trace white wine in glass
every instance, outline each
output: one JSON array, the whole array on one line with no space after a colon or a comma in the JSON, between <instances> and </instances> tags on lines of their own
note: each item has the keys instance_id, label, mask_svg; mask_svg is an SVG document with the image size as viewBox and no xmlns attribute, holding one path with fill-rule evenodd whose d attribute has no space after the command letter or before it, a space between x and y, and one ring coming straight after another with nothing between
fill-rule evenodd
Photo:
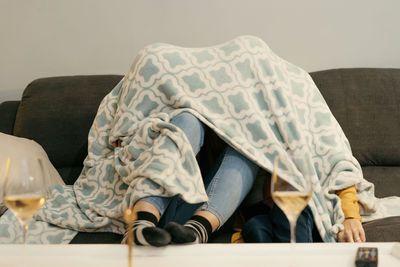
<instances>
[{"instance_id":1,"label":"white wine in glass","mask_svg":"<svg viewBox=\"0 0 400 267\"><path fill-rule=\"evenodd\" d=\"M290 242L295 244L296 240L295 232L297 220L299 216L310 200L312 195L312 188L310 178L310 165L306 162L306 158L293 158L293 162L295 162L296 167L303 175L302 187L294 186L282 178L278 174L278 165L279 157L276 157L274 163L274 168L271 180L271 196L274 202L285 214L290 224Z\"/></svg>"},{"instance_id":2,"label":"white wine in glass","mask_svg":"<svg viewBox=\"0 0 400 267\"><path fill-rule=\"evenodd\" d=\"M18 219L23 231L23 243L26 243L26 239L28 227L35 214L43 205L46 199L46 191L44 183L44 171L42 162L38 159L20 159L14 160L8 159L6 164L4 185L3 190L3 196L4 202L8 209L11 210Z\"/></svg>"}]
</instances>

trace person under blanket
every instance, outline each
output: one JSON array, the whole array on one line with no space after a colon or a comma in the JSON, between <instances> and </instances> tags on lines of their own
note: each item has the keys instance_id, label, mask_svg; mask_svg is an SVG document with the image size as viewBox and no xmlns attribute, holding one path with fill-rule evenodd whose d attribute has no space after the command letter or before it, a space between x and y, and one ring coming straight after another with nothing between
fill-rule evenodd
<instances>
[{"instance_id":1,"label":"person under blanket","mask_svg":"<svg viewBox=\"0 0 400 267\"><path fill-rule=\"evenodd\" d=\"M210 234L224 224L235 211L250 190L258 170L258 166L231 147L227 145L204 179L204 183L209 201L202 204L188 204L177 196L171 198L155 196L146 197L139 200L135 203L133 210L137 215L137 219L133 224L134 240L137 245L164 246L172 242L180 244L195 243L206 243ZM204 143L205 126L202 122L189 112L183 112L173 118L170 122L181 129L185 134L189 141L195 154L198 154ZM113 146L120 146L122 142L116 141Z\"/></svg>"},{"instance_id":2,"label":"person under blanket","mask_svg":"<svg viewBox=\"0 0 400 267\"><path fill-rule=\"evenodd\" d=\"M336 122L327 115L330 111L325 105L318 91L306 73L291 65L287 67L277 64L274 68L270 65L280 62L262 40L249 36L243 36L218 47L206 48L202 50L193 50L171 46L167 44L157 44L146 47L133 63L131 71L123 85L122 93L118 102L117 123L112 123L114 127L129 120L127 114L135 114L134 110L145 105L140 100L152 104L148 108L155 113L164 110L173 114L170 123L181 129L187 137L195 155L200 151L204 140L204 123L211 127L223 139L227 142L227 147L216 162L212 171L203 178L208 200L201 204L187 204L184 196L179 194L172 197L150 195L133 202L133 212L138 216L133 226L136 243L142 245L163 246L171 243L206 243L209 235L223 225L238 207L253 185L259 166L266 168L275 153L285 153L288 158L288 150L314 149L312 142L322 142L318 149L331 149L334 160L340 160L343 164L327 161L334 172L344 173L336 177L342 181L336 183L344 193L337 192L343 203L349 194L351 201L357 198L354 189L355 181L360 180L358 163L353 159L345 138ZM314 124L310 127L325 127L331 122L330 134L328 137L315 135L311 143L306 143L308 131L301 127L309 124L300 120L303 110L289 109L286 105L291 101L304 101L298 97L311 92L315 93L315 97L307 97L308 114L315 114ZM359 213L355 211L355 215L346 216L341 230L337 221L329 232L338 232L336 239L340 241L365 241L365 236L359 218ZM333 206L334 201L328 205L321 197L323 191L315 192L320 210L326 210L323 218L338 218ZM126 134L125 126L120 126L112 130L113 139ZM271 123L271 118L277 120L282 111L285 115L279 127ZM130 93L143 92L144 98L136 96L135 101L128 101ZM156 95L151 101L162 101L160 108L151 103L146 92ZM331 136L337 136L340 146L330 143ZM309 221L313 221L317 211L314 205L314 211L309 213ZM321 223L321 217L316 219L320 224L319 228L328 227L328 222ZM247 129L252 135L237 133L238 129ZM272 127L265 131L260 122ZM302 78L310 86L299 85ZM324 240L331 239L325 231ZM193 56L199 62L187 60ZM264 142L264 147L259 147L260 139ZM225 124L221 114L228 118ZM222 54L214 57L214 53L219 53L219 48ZM121 142L117 140L113 146L118 146ZM312 230L313 223L309 228L304 234ZM174 109L185 111L173 113ZM145 114L149 117L150 111L146 110ZM275 84L271 80L283 82ZM353 186L346 188L345 183ZM320 100L323 105L316 105ZM273 217L280 217L274 213ZM217 70L210 66L216 66Z\"/></svg>"},{"instance_id":3,"label":"person under blanket","mask_svg":"<svg viewBox=\"0 0 400 267\"><path fill-rule=\"evenodd\" d=\"M239 206L252 187L258 169L257 165L232 148L228 144L221 154L210 172L205 176L204 183L209 200L202 204L188 204L178 197L169 198L154 196L142 198L135 204L133 210L137 215L137 220L133 223L134 239L137 245L164 246L172 242L180 244L195 243L206 243L210 235L224 224ZM272 205L267 214L259 214L249 219L244 225L243 230L236 233L232 236L232 243L245 242L249 243L290 242L290 231L289 224L284 214L276 205ZM361 222L355 187L355 185L337 192L342 204L342 209L345 215L344 228L338 235L338 242L365 242L366 238ZM183 130L190 143L195 154L199 154L204 142L204 124L189 112L183 112L172 119L171 123ZM297 224L296 238L297 242L312 242L321 238L315 234L312 211L307 206L299 217ZM265 204L271 206L268 187L264 185ZM121 145L121 141L119 140L112 144L116 147ZM227 188L234 188L237 190L227 190Z\"/></svg>"},{"instance_id":4,"label":"person under blanket","mask_svg":"<svg viewBox=\"0 0 400 267\"><path fill-rule=\"evenodd\" d=\"M35 216L35 232L29 236L32 243L68 243L80 232L109 232L117 234L126 234L125 210L132 209L137 217L133 225L136 244L162 246L172 243L206 243L209 235L221 227L239 206L253 186L258 170L272 171L275 157L282 159L279 176L296 187L304 187L304 175L293 160L292 155L304 155L304 159L313 165L311 177L313 193L308 205L310 222L304 234L308 233L314 224L323 242L365 240L360 222L345 215L347 206L341 206L349 195L353 202L357 197L363 221L398 213L398 204L389 209L380 209L373 193L373 185L363 178L361 166L354 157L346 136L308 73L276 55L262 39L252 36L241 36L213 47L187 48L161 43L151 44L139 51L126 75L102 100L88 135L88 153L81 173L73 186L53 186L44 206ZM212 146L210 139L204 137L205 130L216 135L225 145L224 151L212 154L219 157L210 168L202 168L203 161L196 162L196 156L202 148ZM15 219L7 211L0 219L0 242L12 243L18 240ZM277 213L272 213L273 220L279 219Z\"/></svg>"}]
</instances>

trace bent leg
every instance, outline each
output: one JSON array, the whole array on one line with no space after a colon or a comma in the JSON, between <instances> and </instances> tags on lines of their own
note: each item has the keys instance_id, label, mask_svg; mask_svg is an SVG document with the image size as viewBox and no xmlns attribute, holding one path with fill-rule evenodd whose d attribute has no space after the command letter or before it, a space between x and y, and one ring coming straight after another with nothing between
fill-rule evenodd
<instances>
[{"instance_id":1,"label":"bent leg","mask_svg":"<svg viewBox=\"0 0 400 267\"><path fill-rule=\"evenodd\" d=\"M188 112L183 112L172 118L170 122L181 129L185 134L192 147L194 154L197 155L203 145L204 141L204 137L205 127L203 123L195 116ZM162 197L156 196L151 196L140 199L141 201L145 201L153 205L158 211L158 221L164 213L170 203L171 198ZM146 209L146 211L151 211Z\"/></svg>"},{"instance_id":2,"label":"bent leg","mask_svg":"<svg viewBox=\"0 0 400 267\"><path fill-rule=\"evenodd\" d=\"M164 213L170 203L171 198L155 196L151 196L143 198L136 202L133 208L133 212L137 215L137 219L133 225L136 244L140 245L163 246L167 245L172 240L168 232L161 228L157 227L160 218ZM204 134L204 125L193 115L187 112L184 112L172 118L171 123L180 128L185 134L192 147L195 154L199 152L203 144Z\"/></svg>"},{"instance_id":3,"label":"bent leg","mask_svg":"<svg viewBox=\"0 0 400 267\"><path fill-rule=\"evenodd\" d=\"M196 117L192 114L188 112L182 112L171 119L170 123L180 128L185 134L192 147L194 154L197 155L203 145L204 141L204 137L205 127L203 123Z\"/></svg>"},{"instance_id":4,"label":"bent leg","mask_svg":"<svg viewBox=\"0 0 400 267\"><path fill-rule=\"evenodd\" d=\"M202 211L206 211L211 213L218 219L217 228L223 225L239 206L252 187L254 181L258 170L258 166L250 160L229 146L227 146L214 166L207 178L207 193L209 200L201 206L198 209L195 214L201 215ZM214 226L212 230L216 230Z\"/></svg>"},{"instance_id":5,"label":"bent leg","mask_svg":"<svg viewBox=\"0 0 400 267\"><path fill-rule=\"evenodd\" d=\"M235 150L228 145L215 164L213 168L205 180L207 193L209 200L197 208L190 220L183 225L173 222L168 223L165 228L171 235L173 242L180 243L205 243L208 239L208 235L224 224L237 208L250 190L254 181L258 168L258 166ZM176 212L175 217L186 217L190 215L189 210L195 208L195 206L183 203Z\"/></svg>"}]
</instances>

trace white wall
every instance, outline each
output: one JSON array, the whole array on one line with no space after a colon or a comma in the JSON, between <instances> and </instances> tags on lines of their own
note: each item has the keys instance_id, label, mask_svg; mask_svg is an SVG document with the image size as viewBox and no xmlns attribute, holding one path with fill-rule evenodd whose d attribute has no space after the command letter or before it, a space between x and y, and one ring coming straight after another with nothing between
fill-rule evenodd
<instances>
[{"instance_id":1,"label":"white wall","mask_svg":"<svg viewBox=\"0 0 400 267\"><path fill-rule=\"evenodd\" d=\"M124 74L137 51L145 45L156 41L167 42L183 46L201 46L218 44L239 35L246 34L256 35L264 39L274 51L284 58L310 71L342 67L400 67L400 0L197 0L12 0L0 0L0 101L20 99L22 91L29 82L36 78L61 75L88 74Z\"/></svg>"}]
</instances>

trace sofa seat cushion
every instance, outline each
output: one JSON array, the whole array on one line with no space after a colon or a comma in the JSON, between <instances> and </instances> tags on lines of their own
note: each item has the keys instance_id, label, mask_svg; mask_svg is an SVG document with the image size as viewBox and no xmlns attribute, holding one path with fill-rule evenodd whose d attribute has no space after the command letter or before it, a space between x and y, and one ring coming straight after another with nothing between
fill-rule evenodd
<instances>
[{"instance_id":1,"label":"sofa seat cushion","mask_svg":"<svg viewBox=\"0 0 400 267\"><path fill-rule=\"evenodd\" d=\"M399 196L400 192L400 166L366 166L362 167L364 178L375 185L375 196L379 198L391 196Z\"/></svg>"},{"instance_id":2,"label":"sofa seat cushion","mask_svg":"<svg viewBox=\"0 0 400 267\"><path fill-rule=\"evenodd\" d=\"M71 240L70 244L120 244L123 238L123 235L107 232L80 232Z\"/></svg>"},{"instance_id":3,"label":"sofa seat cushion","mask_svg":"<svg viewBox=\"0 0 400 267\"><path fill-rule=\"evenodd\" d=\"M400 216L392 216L394 217L389 217L372 221L363 224L366 236L367 242L400 242Z\"/></svg>"}]
</instances>

